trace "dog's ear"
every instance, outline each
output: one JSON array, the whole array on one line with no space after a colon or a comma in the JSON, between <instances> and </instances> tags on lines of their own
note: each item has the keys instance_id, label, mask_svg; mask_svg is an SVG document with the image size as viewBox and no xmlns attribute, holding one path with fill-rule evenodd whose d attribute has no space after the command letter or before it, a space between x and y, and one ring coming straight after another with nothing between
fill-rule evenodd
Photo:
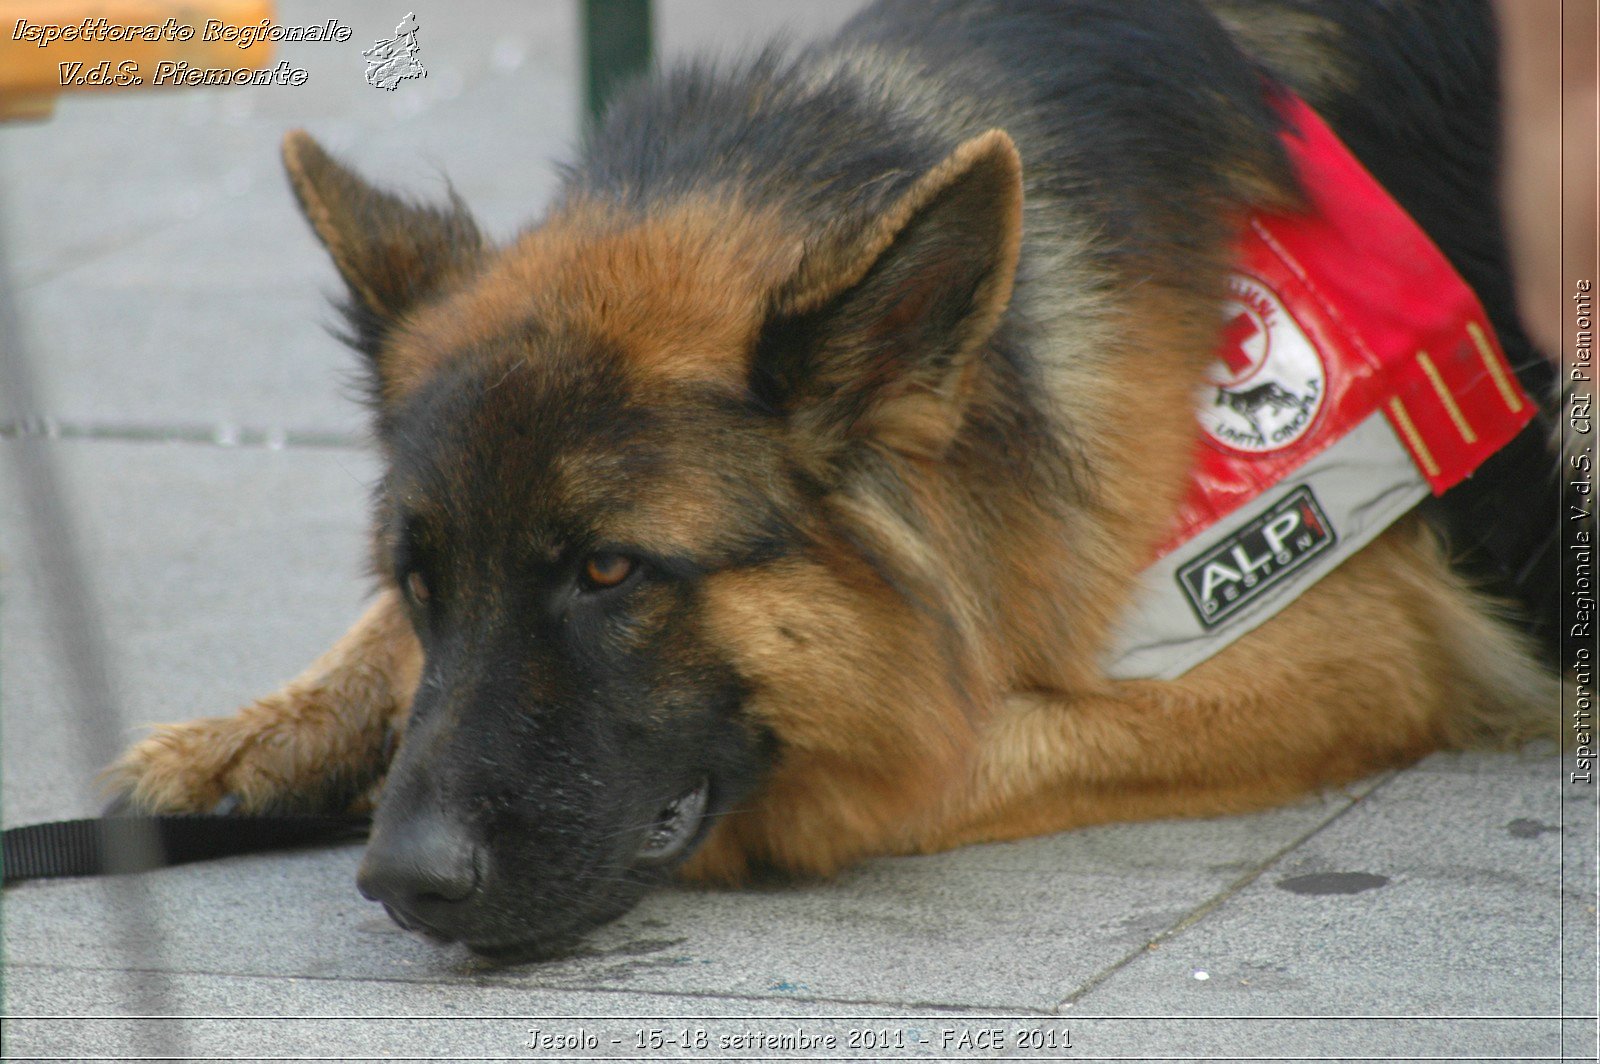
<instances>
[{"instance_id":1,"label":"dog's ear","mask_svg":"<svg viewBox=\"0 0 1600 1064\"><path fill-rule=\"evenodd\" d=\"M1019 253L1022 221L1021 163L1013 142L1003 131L993 130L965 142L862 229L809 246L792 278L778 292L756 356L751 387L763 401L785 412L815 438L836 443L865 438L906 454L929 457L941 454L960 426L977 353L991 336L1010 298Z\"/></svg>"},{"instance_id":2,"label":"dog's ear","mask_svg":"<svg viewBox=\"0 0 1600 1064\"><path fill-rule=\"evenodd\" d=\"M303 130L288 132L282 146L284 164L301 211L329 253L351 296L344 309L351 326L350 343L375 360L385 334L408 310L438 291L450 278L470 270L483 253L483 240L475 224L455 194L445 208L419 205L377 189L336 161Z\"/></svg>"}]
</instances>

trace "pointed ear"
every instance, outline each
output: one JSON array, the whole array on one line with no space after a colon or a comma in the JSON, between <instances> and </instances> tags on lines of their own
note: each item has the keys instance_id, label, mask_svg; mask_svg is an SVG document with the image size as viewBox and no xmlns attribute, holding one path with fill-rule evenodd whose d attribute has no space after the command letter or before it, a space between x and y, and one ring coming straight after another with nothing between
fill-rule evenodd
<instances>
[{"instance_id":1,"label":"pointed ear","mask_svg":"<svg viewBox=\"0 0 1600 1064\"><path fill-rule=\"evenodd\" d=\"M386 331L415 304L437 292L451 277L470 270L483 251L483 241L474 222L454 193L447 208L421 206L376 189L336 161L303 130L287 133L282 146L284 164L301 211L332 258L351 295L344 311L352 326L351 343L374 359Z\"/></svg>"},{"instance_id":2,"label":"pointed ear","mask_svg":"<svg viewBox=\"0 0 1600 1064\"><path fill-rule=\"evenodd\" d=\"M757 355L752 387L758 395L828 443L867 438L902 452L927 457L940 455L960 426L978 352L992 334L1010 298L1020 247L1022 219L1021 163L1013 142L1002 130L992 130L966 142L916 182L864 230L809 247L792 279L779 291Z\"/></svg>"}]
</instances>

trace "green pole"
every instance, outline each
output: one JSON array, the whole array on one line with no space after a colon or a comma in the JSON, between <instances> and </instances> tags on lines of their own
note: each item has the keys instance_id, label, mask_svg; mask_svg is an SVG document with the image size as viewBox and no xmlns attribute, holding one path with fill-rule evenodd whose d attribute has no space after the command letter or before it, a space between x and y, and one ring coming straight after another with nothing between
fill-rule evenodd
<instances>
[{"instance_id":1,"label":"green pole","mask_svg":"<svg viewBox=\"0 0 1600 1064\"><path fill-rule=\"evenodd\" d=\"M581 0L582 26L585 68L586 112L589 123L597 121L619 85L646 72L651 62L652 44L652 0Z\"/></svg>"}]
</instances>

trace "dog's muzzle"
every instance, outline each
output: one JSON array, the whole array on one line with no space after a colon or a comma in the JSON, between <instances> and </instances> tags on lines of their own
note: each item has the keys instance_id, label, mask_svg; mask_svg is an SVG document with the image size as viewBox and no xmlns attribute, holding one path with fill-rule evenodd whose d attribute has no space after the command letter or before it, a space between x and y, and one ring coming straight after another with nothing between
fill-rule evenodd
<instances>
[{"instance_id":1,"label":"dog's muzzle","mask_svg":"<svg viewBox=\"0 0 1600 1064\"><path fill-rule=\"evenodd\" d=\"M432 810L386 823L382 821L370 841L356 880L362 896L381 904L400 927L446 941L465 940L476 949L484 948L476 941L486 929L485 909L494 909L506 901L489 902L486 894L505 889L504 883L488 891L494 863L490 848L477 840L475 831ZM631 855L622 859L627 872L642 874L641 884L672 866L693 848L705 831L711 787L705 778L657 811Z\"/></svg>"},{"instance_id":2,"label":"dog's muzzle","mask_svg":"<svg viewBox=\"0 0 1600 1064\"><path fill-rule=\"evenodd\" d=\"M451 823L439 815L416 816L375 837L369 845L357 876L358 889L364 897L382 903L392 919L405 929L421 931L438 938L451 939L462 908L480 890L487 855L462 826Z\"/></svg>"}]
</instances>

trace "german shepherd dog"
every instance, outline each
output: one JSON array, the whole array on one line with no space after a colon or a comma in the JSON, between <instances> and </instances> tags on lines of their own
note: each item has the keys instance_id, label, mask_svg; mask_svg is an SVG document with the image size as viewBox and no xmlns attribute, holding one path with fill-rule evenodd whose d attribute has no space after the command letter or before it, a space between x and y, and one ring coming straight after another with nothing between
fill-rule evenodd
<instances>
[{"instance_id":1,"label":"german shepherd dog","mask_svg":"<svg viewBox=\"0 0 1600 1064\"><path fill-rule=\"evenodd\" d=\"M1483 4L1460 0L880 0L822 45L662 73L614 102L541 221L502 246L487 242L459 200L425 206L371 186L298 131L286 137L283 157L298 202L348 287L349 341L364 357L386 471L375 493L372 555L382 590L356 626L290 685L231 716L166 726L125 753L110 778L134 809L334 810L379 795L358 886L403 925L496 957L548 954L627 908L668 875L732 883L759 872L820 876L874 855L921 853L1123 819L1224 814L1261 808L1447 747L1553 733L1559 673L1537 648L1553 642L1555 562L1538 553L1557 512L1547 416L1458 490L1396 524L1262 626L1175 680L1112 680L1100 665L1112 628L1171 521L1189 474L1235 232L1251 210L1293 211L1301 201L1272 101L1288 87L1315 108L1446 253L1481 297L1523 382L1547 395L1549 371L1517 324L1496 197L1496 30Z\"/></svg>"}]
</instances>

